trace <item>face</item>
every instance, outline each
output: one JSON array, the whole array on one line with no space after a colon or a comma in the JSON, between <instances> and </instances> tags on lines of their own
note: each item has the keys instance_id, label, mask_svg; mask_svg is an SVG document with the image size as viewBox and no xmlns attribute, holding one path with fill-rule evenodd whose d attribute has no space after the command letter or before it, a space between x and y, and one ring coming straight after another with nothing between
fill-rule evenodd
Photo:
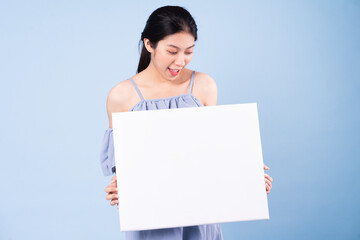
<instances>
[{"instance_id":1,"label":"face","mask_svg":"<svg viewBox=\"0 0 360 240\"><path fill-rule=\"evenodd\" d=\"M144 43L146 48L151 54L151 64L165 79L172 80L176 79L180 75L181 71L191 60L193 56L194 44L195 40L193 36L189 33L184 32L180 32L175 34L170 35L159 41L155 49L151 48L150 43L148 39L144 39Z\"/></svg>"}]
</instances>

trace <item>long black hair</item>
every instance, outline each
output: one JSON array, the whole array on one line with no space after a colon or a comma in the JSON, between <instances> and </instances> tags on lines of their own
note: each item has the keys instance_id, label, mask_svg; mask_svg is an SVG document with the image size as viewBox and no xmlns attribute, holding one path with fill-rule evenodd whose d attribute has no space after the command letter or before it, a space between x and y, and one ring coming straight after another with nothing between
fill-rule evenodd
<instances>
[{"instance_id":1,"label":"long black hair","mask_svg":"<svg viewBox=\"0 0 360 240\"><path fill-rule=\"evenodd\" d=\"M194 19L188 11L182 7L176 6L165 6L157 9L150 15L146 23L146 25L141 35L141 39L139 44L143 44L142 48L139 62L137 72L138 73L142 71L147 68L150 63L151 57L150 53L147 50L144 45L144 38L150 39L149 40L152 48L156 48L158 42L166 37L166 36L180 32L186 32L192 34L196 42L197 38L197 26Z\"/></svg>"}]
</instances>

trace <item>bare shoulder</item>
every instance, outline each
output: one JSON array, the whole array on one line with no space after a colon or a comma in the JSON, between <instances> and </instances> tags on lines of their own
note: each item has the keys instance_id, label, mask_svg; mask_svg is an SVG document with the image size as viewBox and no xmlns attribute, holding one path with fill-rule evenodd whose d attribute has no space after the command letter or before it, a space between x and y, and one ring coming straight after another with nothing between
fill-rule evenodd
<instances>
[{"instance_id":1,"label":"bare shoulder","mask_svg":"<svg viewBox=\"0 0 360 240\"><path fill-rule=\"evenodd\" d=\"M107 99L107 110L109 110L113 112L117 111L121 111L124 107L124 104L129 96L128 95L128 86L127 81L129 80L125 80L119 83L110 90Z\"/></svg>"},{"instance_id":2,"label":"bare shoulder","mask_svg":"<svg viewBox=\"0 0 360 240\"><path fill-rule=\"evenodd\" d=\"M134 90L132 84L129 80L124 80L116 85L110 90L108 94L106 106L109 119L109 127L112 128L112 123L111 119L113 111L114 112L124 112L128 111L131 107L131 105L136 99L134 94Z\"/></svg>"},{"instance_id":3,"label":"bare shoulder","mask_svg":"<svg viewBox=\"0 0 360 240\"><path fill-rule=\"evenodd\" d=\"M199 99L205 106L216 105L217 101L217 85L214 79L208 75L204 73L198 72L196 72L194 82L194 86L193 88L194 94L197 94Z\"/></svg>"}]
</instances>

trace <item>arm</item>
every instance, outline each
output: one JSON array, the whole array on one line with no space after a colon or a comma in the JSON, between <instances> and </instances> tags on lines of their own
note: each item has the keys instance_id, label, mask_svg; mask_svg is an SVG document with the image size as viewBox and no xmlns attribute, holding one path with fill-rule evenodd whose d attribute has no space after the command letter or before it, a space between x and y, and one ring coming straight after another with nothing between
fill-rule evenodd
<instances>
[{"instance_id":1,"label":"arm","mask_svg":"<svg viewBox=\"0 0 360 240\"><path fill-rule=\"evenodd\" d=\"M106 104L108 117L109 121L109 128L112 128L112 113L115 112L123 112L127 111L126 106L126 102L127 96L126 92L122 83L119 83L118 85L111 89L108 95Z\"/></svg>"},{"instance_id":2,"label":"arm","mask_svg":"<svg viewBox=\"0 0 360 240\"><path fill-rule=\"evenodd\" d=\"M126 111L126 94L123 94L124 90L124 88L121 83L111 89L108 95L106 106L107 106L107 112L109 120L109 128L112 128L112 113L115 112L121 112ZM111 182L105 189L106 194L107 192L106 199L110 201L110 205L114 206L112 205L118 204L118 196L117 181L116 176L112 176Z\"/></svg>"}]
</instances>

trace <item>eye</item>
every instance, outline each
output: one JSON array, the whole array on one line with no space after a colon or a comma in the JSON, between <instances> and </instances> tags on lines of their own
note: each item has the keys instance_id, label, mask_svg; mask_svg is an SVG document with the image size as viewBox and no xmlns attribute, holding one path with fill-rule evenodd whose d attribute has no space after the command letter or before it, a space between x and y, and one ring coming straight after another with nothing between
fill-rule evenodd
<instances>
[{"instance_id":1,"label":"eye","mask_svg":"<svg viewBox=\"0 0 360 240\"><path fill-rule=\"evenodd\" d=\"M191 52L186 52L185 54L189 55L193 53Z\"/></svg>"},{"instance_id":2,"label":"eye","mask_svg":"<svg viewBox=\"0 0 360 240\"><path fill-rule=\"evenodd\" d=\"M177 52L168 51L171 55L175 55L176 53Z\"/></svg>"}]
</instances>

